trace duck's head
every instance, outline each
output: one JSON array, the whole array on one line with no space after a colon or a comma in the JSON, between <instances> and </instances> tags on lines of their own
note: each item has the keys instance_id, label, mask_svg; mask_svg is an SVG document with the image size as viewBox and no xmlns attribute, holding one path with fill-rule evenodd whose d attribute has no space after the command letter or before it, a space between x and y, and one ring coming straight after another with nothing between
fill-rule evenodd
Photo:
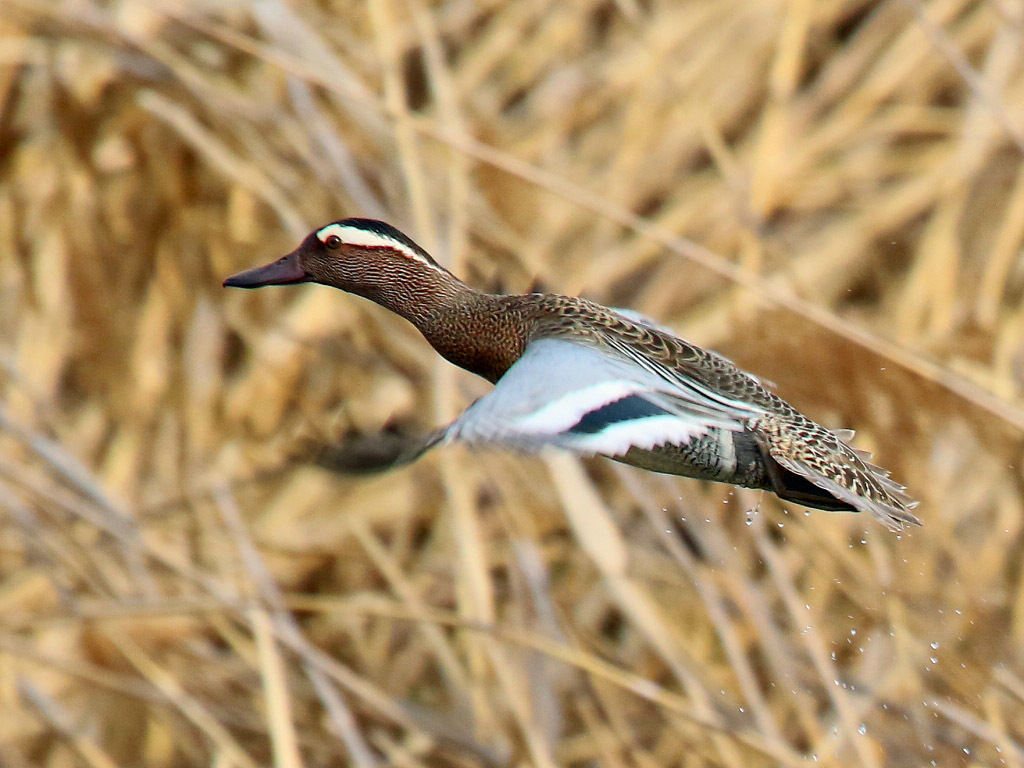
<instances>
[{"instance_id":1,"label":"duck's head","mask_svg":"<svg viewBox=\"0 0 1024 768\"><path fill-rule=\"evenodd\" d=\"M403 233L386 223L372 219L350 218L328 224L310 233L294 251L269 264L244 271L226 278L222 284L227 287L250 288L308 282L330 285L354 293L372 297L385 286L404 283L422 274L449 275L425 251Z\"/></svg>"}]
</instances>

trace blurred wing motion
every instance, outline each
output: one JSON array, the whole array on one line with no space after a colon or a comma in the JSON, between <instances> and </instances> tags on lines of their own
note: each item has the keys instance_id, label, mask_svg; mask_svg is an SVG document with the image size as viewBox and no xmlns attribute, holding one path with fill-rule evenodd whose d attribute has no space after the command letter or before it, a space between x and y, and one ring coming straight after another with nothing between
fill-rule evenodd
<instances>
[{"instance_id":1,"label":"blurred wing motion","mask_svg":"<svg viewBox=\"0 0 1024 768\"><path fill-rule=\"evenodd\" d=\"M549 445L588 455L622 456L632 448L647 450L666 444L684 444L713 430L743 430L746 413L726 407L721 403L683 390L677 384L599 347L558 338L543 338L530 342L519 360L499 380L492 391L475 402L449 426L445 439L478 443L494 443L533 451Z\"/></svg>"},{"instance_id":2,"label":"blurred wing motion","mask_svg":"<svg viewBox=\"0 0 1024 768\"><path fill-rule=\"evenodd\" d=\"M383 431L371 434L356 434L334 441L310 440L305 442L292 458L295 463L310 463L339 474L370 474L398 468L414 461L444 438L447 430L441 429L428 432L410 433L398 433Z\"/></svg>"}]
</instances>

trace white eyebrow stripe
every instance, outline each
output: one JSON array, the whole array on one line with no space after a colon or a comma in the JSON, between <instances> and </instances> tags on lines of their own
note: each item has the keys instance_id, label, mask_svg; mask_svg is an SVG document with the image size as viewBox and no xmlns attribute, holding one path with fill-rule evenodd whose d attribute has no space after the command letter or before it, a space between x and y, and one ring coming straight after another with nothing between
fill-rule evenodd
<instances>
[{"instance_id":1,"label":"white eyebrow stripe","mask_svg":"<svg viewBox=\"0 0 1024 768\"><path fill-rule=\"evenodd\" d=\"M388 236L355 227L332 223L322 228L315 233L320 242L325 242L331 235L337 235L345 244L369 248L376 248L385 247L394 249L399 251L408 257L433 268L436 266L407 245Z\"/></svg>"}]
</instances>

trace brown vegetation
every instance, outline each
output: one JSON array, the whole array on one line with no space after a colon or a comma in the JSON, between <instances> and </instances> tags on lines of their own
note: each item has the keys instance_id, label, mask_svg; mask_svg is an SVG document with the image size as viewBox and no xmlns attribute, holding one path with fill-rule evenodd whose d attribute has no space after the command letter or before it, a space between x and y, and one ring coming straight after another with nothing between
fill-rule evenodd
<instances>
[{"instance_id":1,"label":"brown vegetation","mask_svg":"<svg viewBox=\"0 0 1024 768\"><path fill-rule=\"evenodd\" d=\"M435 2L416 0L220 3L167 0L0 0L0 765L675 766L1024 765L1024 535L1020 453L1024 431L1024 6L1017 0ZM516 292L536 286L642 310L776 383L781 394L827 425L858 429L857 446L870 450L920 497L924 527L895 536L865 517L784 509L771 497L563 457L544 460L443 448L391 474L342 476L282 463L302 441L424 430L444 422L487 386L444 364L401 319L322 286L225 293L221 277L284 252L312 227L350 214L387 218L476 286Z\"/></svg>"}]
</instances>

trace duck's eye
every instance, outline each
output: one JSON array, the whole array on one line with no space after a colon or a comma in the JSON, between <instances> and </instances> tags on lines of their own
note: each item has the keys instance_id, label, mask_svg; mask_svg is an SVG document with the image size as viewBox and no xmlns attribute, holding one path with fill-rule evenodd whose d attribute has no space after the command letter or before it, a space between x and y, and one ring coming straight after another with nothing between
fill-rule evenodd
<instances>
[{"instance_id":1,"label":"duck's eye","mask_svg":"<svg viewBox=\"0 0 1024 768\"><path fill-rule=\"evenodd\" d=\"M326 246L330 249L336 249L343 243L340 237L336 235L330 235L324 242Z\"/></svg>"}]
</instances>

